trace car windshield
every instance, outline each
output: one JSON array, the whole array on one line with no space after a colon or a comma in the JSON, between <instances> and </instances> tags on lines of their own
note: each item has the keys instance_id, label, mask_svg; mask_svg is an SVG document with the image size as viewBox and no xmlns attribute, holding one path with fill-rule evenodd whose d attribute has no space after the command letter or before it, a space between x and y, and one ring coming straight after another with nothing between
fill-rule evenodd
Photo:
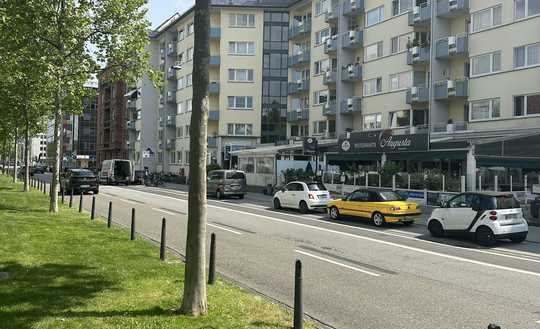
<instances>
[{"instance_id":1,"label":"car windshield","mask_svg":"<svg viewBox=\"0 0 540 329\"><path fill-rule=\"evenodd\" d=\"M404 200L400 195L395 192L391 191L381 191L379 193L381 197L382 201L404 201Z\"/></svg>"},{"instance_id":2,"label":"car windshield","mask_svg":"<svg viewBox=\"0 0 540 329\"><path fill-rule=\"evenodd\" d=\"M495 203L495 207L492 209L507 209L520 208L520 204L519 203L513 195L509 194L510 195L503 195L492 198Z\"/></svg>"},{"instance_id":3,"label":"car windshield","mask_svg":"<svg viewBox=\"0 0 540 329\"><path fill-rule=\"evenodd\" d=\"M326 187L321 183L309 183L307 184L309 191L327 191Z\"/></svg>"},{"instance_id":4,"label":"car windshield","mask_svg":"<svg viewBox=\"0 0 540 329\"><path fill-rule=\"evenodd\" d=\"M114 164L114 172L115 176L122 177L128 177L130 174L130 165L128 161L115 161Z\"/></svg>"},{"instance_id":5,"label":"car windshield","mask_svg":"<svg viewBox=\"0 0 540 329\"><path fill-rule=\"evenodd\" d=\"M245 177L244 173L243 172L233 171L231 172L227 172L226 177L226 179L244 179Z\"/></svg>"},{"instance_id":6,"label":"car windshield","mask_svg":"<svg viewBox=\"0 0 540 329\"><path fill-rule=\"evenodd\" d=\"M89 170L78 170L76 171L72 171L72 175L75 177L93 177L95 176L93 172Z\"/></svg>"}]
</instances>

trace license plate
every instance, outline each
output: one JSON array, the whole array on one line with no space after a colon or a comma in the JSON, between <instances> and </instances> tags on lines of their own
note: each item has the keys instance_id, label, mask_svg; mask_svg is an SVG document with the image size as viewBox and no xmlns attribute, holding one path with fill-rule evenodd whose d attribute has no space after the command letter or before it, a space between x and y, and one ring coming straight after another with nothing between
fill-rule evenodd
<instances>
[{"instance_id":1,"label":"license plate","mask_svg":"<svg viewBox=\"0 0 540 329\"><path fill-rule=\"evenodd\" d=\"M506 214L506 219L517 219L518 217L518 215L516 214Z\"/></svg>"},{"instance_id":2,"label":"license plate","mask_svg":"<svg viewBox=\"0 0 540 329\"><path fill-rule=\"evenodd\" d=\"M84 188L88 188L91 186L87 185L82 185L79 187Z\"/></svg>"},{"instance_id":3,"label":"license plate","mask_svg":"<svg viewBox=\"0 0 540 329\"><path fill-rule=\"evenodd\" d=\"M319 197L318 195L319 199L325 199L328 197L325 195L319 195Z\"/></svg>"},{"instance_id":4,"label":"license plate","mask_svg":"<svg viewBox=\"0 0 540 329\"><path fill-rule=\"evenodd\" d=\"M240 189L240 186L232 186L230 187L234 190L236 190Z\"/></svg>"}]
</instances>

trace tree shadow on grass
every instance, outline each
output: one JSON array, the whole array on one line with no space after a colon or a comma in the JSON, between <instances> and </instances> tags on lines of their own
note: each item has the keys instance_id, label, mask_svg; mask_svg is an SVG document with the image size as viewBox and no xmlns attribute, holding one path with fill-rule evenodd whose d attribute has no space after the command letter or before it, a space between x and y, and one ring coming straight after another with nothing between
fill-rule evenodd
<instances>
[{"instance_id":1,"label":"tree shadow on grass","mask_svg":"<svg viewBox=\"0 0 540 329\"><path fill-rule=\"evenodd\" d=\"M48 213L48 208L46 209L42 208L38 208L20 207L6 204L0 203L0 211L8 211L22 213Z\"/></svg>"}]
</instances>

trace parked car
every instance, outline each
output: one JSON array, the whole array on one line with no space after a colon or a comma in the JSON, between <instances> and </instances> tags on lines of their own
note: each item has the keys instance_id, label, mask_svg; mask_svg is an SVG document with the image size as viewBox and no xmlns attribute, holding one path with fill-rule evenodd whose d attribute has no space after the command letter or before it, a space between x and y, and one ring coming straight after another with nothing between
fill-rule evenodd
<instances>
[{"instance_id":1,"label":"parked car","mask_svg":"<svg viewBox=\"0 0 540 329\"><path fill-rule=\"evenodd\" d=\"M412 224L421 214L421 210L417 203L407 201L396 192L390 190L358 189L342 199L331 200L328 204L328 209L331 219L337 219L344 215L354 216L371 219L375 226L380 227L387 223L394 222L400 222L406 225Z\"/></svg>"},{"instance_id":2,"label":"parked car","mask_svg":"<svg viewBox=\"0 0 540 329\"><path fill-rule=\"evenodd\" d=\"M247 192L247 185L245 173L243 171L233 170L213 170L208 173L207 180L207 194L214 195L219 199L221 199L226 196L237 196L242 200Z\"/></svg>"},{"instance_id":3,"label":"parked car","mask_svg":"<svg viewBox=\"0 0 540 329\"><path fill-rule=\"evenodd\" d=\"M47 168L45 166L37 165L32 168L32 175L37 174L43 174L47 172Z\"/></svg>"},{"instance_id":4,"label":"parked car","mask_svg":"<svg viewBox=\"0 0 540 329\"><path fill-rule=\"evenodd\" d=\"M68 169L60 176L60 190L66 193L70 193L73 188L75 194L83 193L91 191L95 194L99 194L99 187L98 180L95 174L91 170L85 169Z\"/></svg>"},{"instance_id":5,"label":"parked car","mask_svg":"<svg viewBox=\"0 0 540 329\"><path fill-rule=\"evenodd\" d=\"M324 184L317 182L309 182L293 181L284 186L275 193L273 197L273 201L274 209L287 208L297 209L302 213L306 213L314 209L326 209L328 201L330 200L330 194L324 185Z\"/></svg>"},{"instance_id":6,"label":"parked car","mask_svg":"<svg viewBox=\"0 0 540 329\"><path fill-rule=\"evenodd\" d=\"M102 184L116 184L114 185L122 184L129 185L133 180L134 174L132 162L130 160L120 159L114 159L110 160L103 160L101 171L99 175L99 182Z\"/></svg>"},{"instance_id":7,"label":"parked car","mask_svg":"<svg viewBox=\"0 0 540 329\"><path fill-rule=\"evenodd\" d=\"M486 246L491 246L495 244L498 239L509 239L515 242L521 242L526 239L528 232L528 226L519 203L511 193L493 192L468 192L457 195L441 206L433 211L428 221L428 229L433 236L438 237L455 234L464 235L474 237L479 244Z\"/></svg>"}]
</instances>

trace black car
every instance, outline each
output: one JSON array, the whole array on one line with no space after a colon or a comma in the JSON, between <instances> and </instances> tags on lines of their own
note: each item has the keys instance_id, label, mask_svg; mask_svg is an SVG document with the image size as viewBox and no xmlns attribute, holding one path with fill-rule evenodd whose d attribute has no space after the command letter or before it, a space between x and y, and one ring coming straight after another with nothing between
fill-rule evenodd
<instances>
[{"instance_id":1,"label":"black car","mask_svg":"<svg viewBox=\"0 0 540 329\"><path fill-rule=\"evenodd\" d=\"M32 175L35 174L43 174L47 172L46 167L42 166L38 166L40 165L36 166L35 166L32 171Z\"/></svg>"},{"instance_id":2,"label":"black car","mask_svg":"<svg viewBox=\"0 0 540 329\"><path fill-rule=\"evenodd\" d=\"M95 194L99 194L99 187L98 180L95 174L91 170L85 169L67 169L62 175L60 181L61 191L63 190L67 194L73 189L74 193L78 194L87 192L91 191Z\"/></svg>"}]
</instances>

